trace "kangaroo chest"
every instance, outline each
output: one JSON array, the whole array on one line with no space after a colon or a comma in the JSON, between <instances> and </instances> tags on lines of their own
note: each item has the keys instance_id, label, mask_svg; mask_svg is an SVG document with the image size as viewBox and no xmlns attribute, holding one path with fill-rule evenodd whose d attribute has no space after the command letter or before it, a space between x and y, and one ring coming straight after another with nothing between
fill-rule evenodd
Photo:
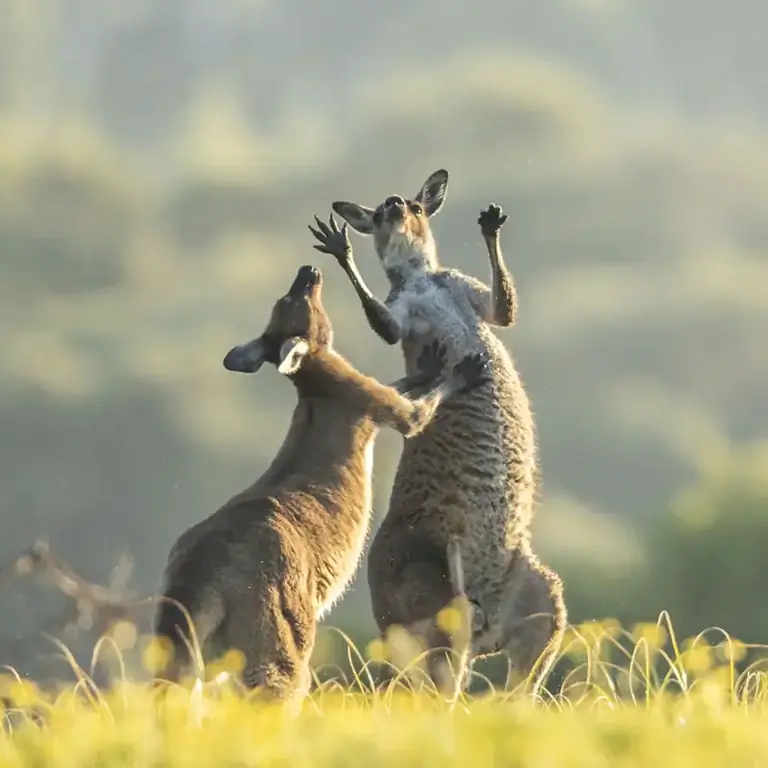
<instances>
[{"instance_id":1,"label":"kangaroo chest","mask_svg":"<svg viewBox=\"0 0 768 768\"><path fill-rule=\"evenodd\" d=\"M449 364L455 363L474 346L476 331L476 319L437 275L418 275L393 288L386 302L388 308L401 329L407 365L409 369L421 350L421 346L435 337L445 344Z\"/></svg>"},{"instance_id":2,"label":"kangaroo chest","mask_svg":"<svg viewBox=\"0 0 768 768\"><path fill-rule=\"evenodd\" d=\"M412 279L398 288L394 288L386 303L392 315L399 325L404 336L412 336L416 337L428 334L440 316L441 307L445 303L441 287L425 275Z\"/></svg>"},{"instance_id":3,"label":"kangaroo chest","mask_svg":"<svg viewBox=\"0 0 768 768\"><path fill-rule=\"evenodd\" d=\"M353 525L347 541L341 542L339 546L330 548L325 554L323 570L325 577L321 579L325 586L318 598L315 616L319 619L329 611L339 600L346 590L358 567L364 548L369 526L372 508L372 480L375 437L371 437L364 450L363 457L363 478L362 495L360 499L361 511L360 521Z\"/></svg>"}]
</instances>

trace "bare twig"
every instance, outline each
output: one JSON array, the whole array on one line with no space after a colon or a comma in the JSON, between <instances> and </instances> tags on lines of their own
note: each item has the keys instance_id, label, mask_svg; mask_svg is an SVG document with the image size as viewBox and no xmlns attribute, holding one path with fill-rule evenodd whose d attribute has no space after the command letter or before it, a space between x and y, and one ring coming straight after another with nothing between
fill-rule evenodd
<instances>
[{"instance_id":1,"label":"bare twig","mask_svg":"<svg viewBox=\"0 0 768 768\"><path fill-rule=\"evenodd\" d=\"M83 600L91 603L95 606L107 606L116 607L135 600L136 595L123 589L102 586L89 581L80 576L69 565L53 554L45 541L39 540L14 561L0 570L0 583L21 575L38 575L43 577L64 594L77 600ZM126 577L121 577L121 582Z\"/></svg>"},{"instance_id":2,"label":"bare twig","mask_svg":"<svg viewBox=\"0 0 768 768\"><path fill-rule=\"evenodd\" d=\"M45 581L73 601L65 610L46 622L33 633L27 633L22 637L6 640L0 647L4 653L22 651L26 639L31 634L43 633L54 636L62 634L77 634L78 630L95 630L101 635L114 622L128 619L140 601L137 595L124 586L130 574L131 560L124 555L112 573L111 586L107 587L92 582L79 575L71 566L53 553L45 541L39 540L15 559L0 569L0 586L20 577L36 577Z\"/></svg>"}]
</instances>

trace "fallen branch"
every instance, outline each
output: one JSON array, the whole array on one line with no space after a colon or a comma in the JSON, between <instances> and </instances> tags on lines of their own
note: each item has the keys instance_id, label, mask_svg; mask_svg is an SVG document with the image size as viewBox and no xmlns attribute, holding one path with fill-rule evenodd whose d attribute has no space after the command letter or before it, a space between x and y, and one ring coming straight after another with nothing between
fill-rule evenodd
<instances>
[{"instance_id":1,"label":"fallen branch","mask_svg":"<svg viewBox=\"0 0 768 768\"><path fill-rule=\"evenodd\" d=\"M0 650L3 654L23 652L26 640L31 634L63 635L76 636L79 630L86 631L95 630L99 635L103 634L115 623L122 620L131 621L132 612L143 602L133 591L125 589L124 585L130 573L130 560L124 557L113 572L111 586L104 586L91 582L80 575L67 563L50 551L48 543L41 540L36 542L15 559L0 569L0 587L20 577L36 577L43 580L72 600L72 604L59 614L47 620L36 630L0 643Z\"/></svg>"}]
</instances>

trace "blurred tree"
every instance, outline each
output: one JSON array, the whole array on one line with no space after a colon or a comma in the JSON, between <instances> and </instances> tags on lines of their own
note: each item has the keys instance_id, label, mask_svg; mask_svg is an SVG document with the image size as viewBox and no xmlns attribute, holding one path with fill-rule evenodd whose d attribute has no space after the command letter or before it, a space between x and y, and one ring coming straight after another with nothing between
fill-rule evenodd
<instances>
[{"instance_id":1,"label":"blurred tree","mask_svg":"<svg viewBox=\"0 0 768 768\"><path fill-rule=\"evenodd\" d=\"M644 606L645 616L654 616L663 609L669 610L678 632L685 637L711 626L718 626L744 642L768 644L768 603L765 598L765 585L768 578L768 442L735 449L722 465L714 468L695 485L682 491L673 502L671 512L650 529L647 538L648 564L643 586L637 597L637 607Z\"/></svg>"},{"instance_id":2,"label":"blurred tree","mask_svg":"<svg viewBox=\"0 0 768 768\"><path fill-rule=\"evenodd\" d=\"M744 642L768 644L768 605L764 598L764 585L768 577L768 561L765 556L768 545L768 444L760 443L733 448L714 465L706 466L701 477L678 493L665 514L649 516L647 520L633 526L629 534L641 551L641 556L622 560L595 555L569 558L561 555L555 562L565 581L571 622L613 617L629 628L637 622L655 621L663 610L668 610L679 638L689 637L711 627L720 627Z\"/></svg>"}]
</instances>

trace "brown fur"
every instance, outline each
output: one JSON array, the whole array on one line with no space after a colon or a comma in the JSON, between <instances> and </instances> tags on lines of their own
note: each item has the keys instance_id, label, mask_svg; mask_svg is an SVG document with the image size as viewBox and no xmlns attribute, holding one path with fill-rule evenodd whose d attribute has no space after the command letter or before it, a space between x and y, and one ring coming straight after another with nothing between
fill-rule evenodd
<instances>
[{"instance_id":1,"label":"brown fur","mask_svg":"<svg viewBox=\"0 0 768 768\"><path fill-rule=\"evenodd\" d=\"M316 268L302 267L289 293L277 302L265 332L250 343L233 348L224 360L226 368L246 373L256 372L265 360L290 377L299 395L288 433L272 464L255 483L229 500L218 511L183 534L172 549L165 575L165 598L156 618L156 633L172 641L176 659L165 676L175 680L190 671L191 660L178 633L189 631L177 602L188 610L205 660L231 649L240 650L246 663L241 678L248 688L260 688L268 699L301 700L311 684L308 663L314 645L317 620L338 600L357 568L369 526L373 441L380 425L393 427L409 438L425 427L441 399L472 380L473 365L458 366L452 381L433 381L430 393L413 402L394 389L362 374L332 349L332 328L320 300L321 276Z\"/></svg>"},{"instance_id":2,"label":"brown fur","mask_svg":"<svg viewBox=\"0 0 768 768\"><path fill-rule=\"evenodd\" d=\"M417 376L419 351L432 342L445 345L448 365L471 351L489 356L493 373L489 383L444 402L426 430L405 445L394 481L389 510L371 545L368 576L375 616L382 633L394 624L407 626L434 650L445 645L446 639L433 618L460 592L452 581L447 552L452 539L460 541L466 596L474 607L472 646L465 658L507 650L519 676L531 677L534 690L544 681L567 622L560 577L540 563L530 548L530 531L537 481L537 454L535 427L528 397L508 351L492 330L490 325L509 326L515 322L517 304L513 278L504 264L498 235L506 217L492 204L479 218L491 265L493 289L456 270L440 268L428 219L443 205L448 176L444 170L431 175L413 201L393 195L375 209L344 202L333 203L333 209L360 233L373 235L375 247L392 286L384 305L373 296L360 278L346 234L319 249L334 254L358 293L372 328L390 344L401 342L408 376ZM455 681L439 683L455 695L466 676L465 665ZM542 657L537 673L532 663Z\"/></svg>"}]
</instances>

